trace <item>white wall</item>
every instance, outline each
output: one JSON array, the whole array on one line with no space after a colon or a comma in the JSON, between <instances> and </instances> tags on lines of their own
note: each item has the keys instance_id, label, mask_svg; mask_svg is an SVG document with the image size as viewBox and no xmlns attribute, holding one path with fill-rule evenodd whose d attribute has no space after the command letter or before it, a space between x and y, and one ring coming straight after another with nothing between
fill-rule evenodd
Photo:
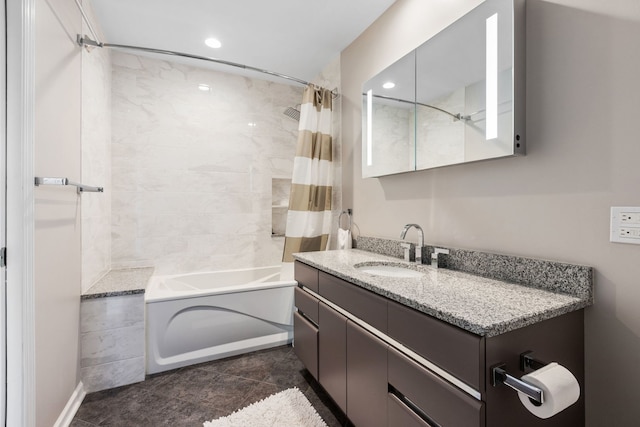
<instances>
[{"instance_id":1,"label":"white wall","mask_svg":"<svg viewBox=\"0 0 640 427\"><path fill-rule=\"evenodd\" d=\"M303 88L122 53L113 53L112 123L112 264L113 268L140 265L155 265L157 275L277 264L282 258L282 239L271 239L271 176L291 176L298 123L283 114L285 109L300 103ZM197 90L200 83L209 84L211 92Z\"/></svg>"},{"instance_id":2,"label":"white wall","mask_svg":"<svg viewBox=\"0 0 640 427\"><path fill-rule=\"evenodd\" d=\"M386 13L342 53L344 188L344 206L352 205L362 234L396 238L405 223L415 222L424 226L427 243L590 265L595 268L595 305L585 310L586 405L588 426L634 426L640 418L637 385L640 380L640 311L637 307L640 299L640 246L609 243L609 210L611 206L640 206L637 124L635 116L640 109L640 49L640 3L634 0L577 0L527 0L527 156L469 164L376 179L361 179L361 84L480 1L398 0Z\"/></svg>"},{"instance_id":3,"label":"white wall","mask_svg":"<svg viewBox=\"0 0 640 427\"><path fill-rule=\"evenodd\" d=\"M88 194L82 198L82 292L86 291L111 268L111 55L108 49L93 48L89 51L82 48L82 182L88 185L104 187L104 194ZM84 3L84 9L94 26L94 30L98 31L89 1ZM83 21L83 34L90 34L85 23Z\"/></svg>"},{"instance_id":4,"label":"white wall","mask_svg":"<svg viewBox=\"0 0 640 427\"><path fill-rule=\"evenodd\" d=\"M35 189L35 251L34 270L35 292L35 346L36 426L50 426L54 424L78 383L78 339L81 278L80 199L73 187L42 187ZM78 182L81 177L80 119L81 115L81 54L74 37L81 31L81 15L72 0L38 0L35 4L36 30L36 47L34 153L35 176L67 177ZM92 193L81 197L94 197Z\"/></svg>"}]
</instances>

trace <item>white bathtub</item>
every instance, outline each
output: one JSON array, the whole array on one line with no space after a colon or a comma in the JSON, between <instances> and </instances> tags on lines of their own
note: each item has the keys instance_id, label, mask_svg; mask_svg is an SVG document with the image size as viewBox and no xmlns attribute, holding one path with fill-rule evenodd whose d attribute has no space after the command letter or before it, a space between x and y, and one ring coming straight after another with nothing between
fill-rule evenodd
<instances>
[{"instance_id":1,"label":"white bathtub","mask_svg":"<svg viewBox=\"0 0 640 427\"><path fill-rule=\"evenodd\" d=\"M291 343L293 336L293 313L295 280L280 281L280 266L168 276L156 276L151 278L145 293L146 310L147 372L149 374L256 350Z\"/></svg>"}]
</instances>

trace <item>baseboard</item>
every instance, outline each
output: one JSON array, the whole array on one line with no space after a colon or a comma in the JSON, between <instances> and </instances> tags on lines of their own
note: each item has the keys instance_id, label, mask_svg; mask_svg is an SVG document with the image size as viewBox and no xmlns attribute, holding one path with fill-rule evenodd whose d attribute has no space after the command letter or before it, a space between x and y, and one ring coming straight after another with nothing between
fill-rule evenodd
<instances>
[{"instance_id":1,"label":"baseboard","mask_svg":"<svg viewBox=\"0 0 640 427\"><path fill-rule=\"evenodd\" d=\"M71 423L81 404L86 394L82 381L80 381L70 398L62 412L53 427L68 427Z\"/></svg>"}]
</instances>

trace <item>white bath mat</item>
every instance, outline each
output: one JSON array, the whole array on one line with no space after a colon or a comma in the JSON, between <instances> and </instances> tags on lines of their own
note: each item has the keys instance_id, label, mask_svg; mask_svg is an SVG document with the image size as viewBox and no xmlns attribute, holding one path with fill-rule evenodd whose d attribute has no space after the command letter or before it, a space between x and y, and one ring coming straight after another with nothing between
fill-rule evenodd
<instances>
[{"instance_id":1,"label":"white bath mat","mask_svg":"<svg viewBox=\"0 0 640 427\"><path fill-rule=\"evenodd\" d=\"M297 388L291 388L275 394L235 412L228 416L203 423L204 427L328 427L307 399Z\"/></svg>"}]
</instances>

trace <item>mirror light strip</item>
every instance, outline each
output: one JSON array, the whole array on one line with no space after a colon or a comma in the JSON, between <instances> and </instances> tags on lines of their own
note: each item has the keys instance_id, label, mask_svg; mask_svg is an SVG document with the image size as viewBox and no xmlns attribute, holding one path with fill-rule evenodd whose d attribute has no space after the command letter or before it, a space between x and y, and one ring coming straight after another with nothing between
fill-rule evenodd
<instances>
[{"instance_id":1,"label":"mirror light strip","mask_svg":"<svg viewBox=\"0 0 640 427\"><path fill-rule=\"evenodd\" d=\"M372 166L372 127L373 105L373 94L372 89L367 91L367 166Z\"/></svg>"},{"instance_id":2,"label":"mirror light strip","mask_svg":"<svg viewBox=\"0 0 640 427\"><path fill-rule=\"evenodd\" d=\"M494 139L498 137L498 44L498 15L497 13L486 19L486 140Z\"/></svg>"}]
</instances>

